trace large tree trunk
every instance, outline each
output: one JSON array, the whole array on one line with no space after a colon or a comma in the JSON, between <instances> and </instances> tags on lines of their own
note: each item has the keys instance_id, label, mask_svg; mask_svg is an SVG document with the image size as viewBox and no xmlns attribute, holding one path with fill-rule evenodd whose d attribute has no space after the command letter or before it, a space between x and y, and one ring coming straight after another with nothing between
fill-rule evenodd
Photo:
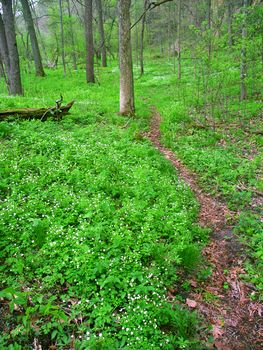
<instances>
[{"instance_id":1,"label":"large tree trunk","mask_svg":"<svg viewBox=\"0 0 263 350\"><path fill-rule=\"evenodd\" d=\"M42 60L40 52L36 34L34 25L30 8L28 1L29 0L21 0L21 2L23 9L23 14L27 27L31 42L33 55L34 59L36 74L38 76L44 77L45 75L42 63Z\"/></svg>"},{"instance_id":2,"label":"large tree trunk","mask_svg":"<svg viewBox=\"0 0 263 350\"><path fill-rule=\"evenodd\" d=\"M91 0L85 0L85 18L86 40L86 49L87 53L86 62L86 78L88 83L95 83L94 64L94 53L93 32L93 25L92 27L93 21L92 13L93 7L93 1Z\"/></svg>"},{"instance_id":3,"label":"large tree trunk","mask_svg":"<svg viewBox=\"0 0 263 350\"><path fill-rule=\"evenodd\" d=\"M131 38L131 34L130 29L131 25L130 18L130 10L131 0L119 0L118 4L119 18L119 50L120 72L120 114L127 115L134 114L135 110L134 101L134 91L133 72L132 59Z\"/></svg>"},{"instance_id":4,"label":"large tree trunk","mask_svg":"<svg viewBox=\"0 0 263 350\"><path fill-rule=\"evenodd\" d=\"M247 70L247 64L246 60L247 52L246 46L247 32L247 27L246 20L247 12L248 0L243 0L243 9L244 17L242 25L242 40L241 59L240 75L241 79L241 86L240 97L241 101L245 100L247 97L247 92L245 78L246 80Z\"/></svg>"},{"instance_id":5,"label":"large tree trunk","mask_svg":"<svg viewBox=\"0 0 263 350\"><path fill-rule=\"evenodd\" d=\"M103 15L102 4L101 0L96 0L97 9L98 13L98 24L101 42L100 44L100 48L102 56L102 65L103 67L107 67L107 57L106 50L105 35L104 28Z\"/></svg>"},{"instance_id":6,"label":"large tree trunk","mask_svg":"<svg viewBox=\"0 0 263 350\"><path fill-rule=\"evenodd\" d=\"M73 28L72 21L71 10L69 0L67 0L67 5L69 20L70 34L70 38L72 49L71 47L72 52L71 53L73 65L74 70L77 70L77 61L75 49L75 44Z\"/></svg>"},{"instance_id":7,"label":"large tree trunk","mask_svg":"<svg viewBox=\"0 0 263 350\"><path fill-rule=\"evenodd\" d=\"M63 68L64 76L66 76L66 70L65 53L65 43L64 32L63 17L63 13L62 0L59 0L59 6L60 22L61 40L61 55Z\"/></svg>"},{"instance_id":8,"label":"large tree trunk","mask_svg":"<svg viewBox=\"0 0 263 350\"><path fill-rule=\"evenodd\" d=\"M4 68L1 55L0 53L0 78L4 76Z\"/></svg>"},{"instance_id":9,"label":"large tree trunk","mask_svg":"<svg viewBox=\"0 0 263 350\"><path fill-rule=\"evenodd\" d=\"M10 92L10 83L8 77L9 76L10 64L8 53L8 49L6 37L5 29L1 13L0 14L0 54L2 62L4 67L3 68L5 75L6 77L7 75L7 81L6 79L8 91Z\"/></svg>"},{"instance_id":10,"label":"large tree trunk","mask_svg":"<svg viewBox=\"0 0 263 350\"><path fill-rule=\"evenodd\" d=\"M6 38L8 53L10 67L8 73L8 78L10 85L10 94L15 95L22 95L23 93L20 72L20 68L18 51L17 47L15 30L13 10L12 7L12 1L8 0L1 0L2 4L3 16L3 20Z\"/></svg>"}]
</instances>

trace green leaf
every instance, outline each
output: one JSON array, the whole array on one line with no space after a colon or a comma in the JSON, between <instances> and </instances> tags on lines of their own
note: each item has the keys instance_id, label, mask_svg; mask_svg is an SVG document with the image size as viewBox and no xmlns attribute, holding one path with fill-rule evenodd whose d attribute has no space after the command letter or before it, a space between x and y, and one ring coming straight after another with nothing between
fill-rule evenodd
<instances>
[{"instance_id":1,"label":"green leaf","mask_svg":"<svg viewBox=\"0 0 263 350\"><path fill-rule=\"evenodd\" d=\"M58 331L57 330L53 330L53 332L51 334L51 339L53 340L56 336L58 333Z\"/></svg>"}]
</instances>

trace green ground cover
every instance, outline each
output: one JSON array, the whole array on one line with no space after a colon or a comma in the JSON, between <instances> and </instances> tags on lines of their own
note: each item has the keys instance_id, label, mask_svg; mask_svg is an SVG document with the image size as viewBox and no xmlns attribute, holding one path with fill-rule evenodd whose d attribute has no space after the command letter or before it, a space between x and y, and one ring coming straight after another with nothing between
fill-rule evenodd
<instances>
[{"instance_id":1,"label":"green ground cover","mask_svg":"<svg viewBox=\"0 0 263 350\"><path fill-rule=\"evenodd\" d=\"M149 127L150 105L155 104L164 118L161 126L163 142L179 156L189 168L199 174L200 184L206 190L224 199L232 210L238 212L235 230L250 249L246 278L262 288L260 273L262 257L262 238L256 192L262 190L260 179L261 135L256 133L260 127L260 102L252 98L241 105L237 98L238 87L216 72L220 67L211 67L213 73L205 94L203 82L194 78L194 68L189 61L184 61L182 79L179 83L173 72L173 63L157 60L147 63L145 76L139 78L139 68L135 67L137 113L135 118L122 117L116 114L118 107L118 69L108 68L97 72L99 83L93 86L86 85L84 70L70 73L65 79L60 72L50 70L44 80L28 75L24 76L25 97L8 97L2 83L0 87L0 109L52 106L62 92L65 102L76 99L72 112L60 122L20 121L14 119L0 124L1 165L0 198L1 202L0 225L1 235L0 296L6 303L2 303L0 349L30 349L35 336L45 345L56 344L60 349L74 344L76 349L198 349L207 348L199 341L200 325L196 315L180 307L169 304L166 297L168 288L178 282L183 283L181 272L187 273L196 268L200 260L200 251L207 238L207 232L196 225L198 204L187 186L178 179L174 169L141 135ZM233 96L224 102L216 99L217 83L227 96ZM238 78L238 66L231 73L231 81Z\"/></svg>"},{"instance_id":2,"label":"green ground cover","mask_svg":"<svg viewBox=\"0 0 263 350\"><path fill-rule=\"evenodd\" d=\"M206 240L207 232L196 225L198 205L189 188L178 179L171 165L138 133L147 127L149 116L147 106L139 98L143 93L138 88L138 113L135 119L121 117L115 113L118 108L118 71L109 68L100 73L100 85L88 86L84 80L85 72L81 70L65 78L57 72L49 71L46 78L38 79L30 75L24 77L25 97L6 97L2 84L0 108L52 106L61 92L65 101L77 100L70 116L66 116L61 122L20 121L2 122L0 126L1 143L0 186L1 211L0 215L1 245L0 266L0 296L6 303L2 303L0 349L30 349L36 337L44 347L54 343L61 349L71 345L78 349L202 349L198 337L199 326L195 313L191 313L179 306L169 304L166 297L167 289L175 283L181 270L190 271L200 260L200 249Z\"/></svg>"},{"instance_id":3,"label":"green ground cover","mask_svg":"<svg viewBox=\"0 0 263 350\"><path fill-rule=\"evenodd\" d=\"M233 211L237 212L234 230L247 245L250 258L246 261L247 273L244 277L256 284L259 289L263 288L262 274L263 248L262 233L263 227L260 218L262 216L261 195L256 192L262 192L263 187L262 176L262 104L260 96L261 79L257 86L253 81L248 82L248 100L239 103L239 67L228 54L217 53L218 57L211 64L209 76L195 73L199 68L197 63L195 68L189 59L183 59L182 70L182 78L179 83L177 77L173 72L173 64L166 64L162 61L151 62L144 76L138 80L139 86L148 98L148 103L156 105L163 118L161 126L162 138L165 145L173 150L187 166L199 175L200 185L208 192L223 199ZM260 71L260 66L253 66L254 73Z\"/></svg>"}]
</instances>

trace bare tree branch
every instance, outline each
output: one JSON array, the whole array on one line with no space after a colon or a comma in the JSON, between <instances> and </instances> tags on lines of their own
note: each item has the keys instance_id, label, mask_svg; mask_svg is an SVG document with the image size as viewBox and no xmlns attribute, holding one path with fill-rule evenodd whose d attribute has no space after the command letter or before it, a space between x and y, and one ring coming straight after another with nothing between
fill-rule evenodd
<instances>
[{"instance_id":1,"label":"bare tree branch","mask_svg":"<svg viewBox=\"0 0 263 350\"><path fill-rule=\"evenodd\" d=\"M150 11L159 6L165 3L173 1L174 0L160 0L162 1L154 2L150 2L145 10L141 15L137 21L131 26L130 30L134 28L142 19L148 11Z\"/></svg>"}]
</instances>

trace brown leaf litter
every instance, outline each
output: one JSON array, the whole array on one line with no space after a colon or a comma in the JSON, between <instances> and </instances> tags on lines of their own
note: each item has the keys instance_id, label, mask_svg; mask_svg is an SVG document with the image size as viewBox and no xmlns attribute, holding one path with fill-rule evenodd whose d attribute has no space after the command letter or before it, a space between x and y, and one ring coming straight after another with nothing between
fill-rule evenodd
<instances>
[{"instance_id":1,"label":"brown leaf litter","mask_svg":"<svg viewBox=\"0 0 263 350\"><path fill-rule=\"evenodd\" d=\"M190 187L200 203L199 222L201 226L213 228L213 232L210 243L203 251L203 255L208 264L212 267L212 274L205 282L201 282L191 279L191 290L186 300L186 303L190 309L197 309L212 326L212 333L214 340L213 349L222 350L258 350L263 349L263 322L262 318L263 310L263 304L258 301L252 301L249 295L255 291L255 287L251 284L243 282L240 276L245 272L243 267L246 256L242 246L232 232L228 224L228 219L234 216L225 204L214 198L201 190L197 183L197 176L188 170L172 151L162 145L161 140L160 125L161 117L154 106L152 109L152 118L150 131L146 135L160 152L172 163L179 173L179 177L183 179ZM176 291L170 291L169 299L172 300L172 292L176 293Z\"/></svg>"}]
</instances>

